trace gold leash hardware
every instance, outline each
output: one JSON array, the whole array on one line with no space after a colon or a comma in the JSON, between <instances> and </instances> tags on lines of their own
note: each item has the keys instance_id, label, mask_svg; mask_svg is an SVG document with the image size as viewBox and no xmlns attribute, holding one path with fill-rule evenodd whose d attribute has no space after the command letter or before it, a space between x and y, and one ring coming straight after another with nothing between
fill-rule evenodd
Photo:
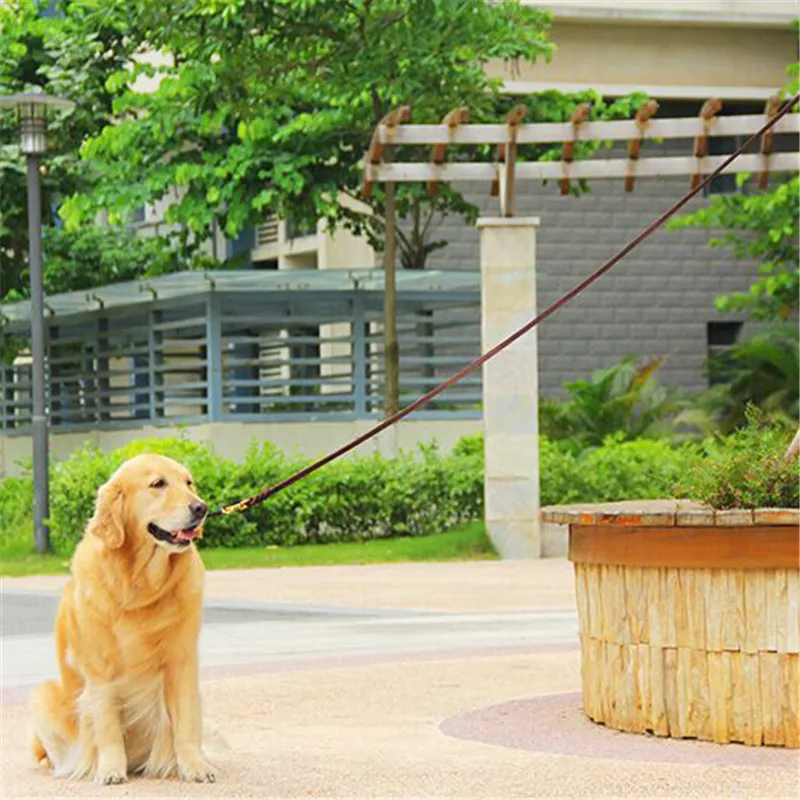
<instances>
[{"instance_id":1,"label":"gold leash hardware","mask_svg":"<svg viewBox=\"0 0 800 800\"><path fill-rule=\"evenodd\" d=\"M248 506L247 499L234 504L221 508L221 515L228 515L235 512L245 510Z\"/></svg>"}]
</instances>

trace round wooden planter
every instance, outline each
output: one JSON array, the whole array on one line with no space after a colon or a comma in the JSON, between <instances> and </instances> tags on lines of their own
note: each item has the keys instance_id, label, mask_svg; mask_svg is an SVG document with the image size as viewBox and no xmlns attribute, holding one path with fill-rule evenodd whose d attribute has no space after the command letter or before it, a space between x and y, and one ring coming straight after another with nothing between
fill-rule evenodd
<instances>
[{"instance_id":1,"label":"round wooden planter","mask_svg":"<svg viewBox=\"0 0 800 800\"><path fill-rule=\"evenodd\" d=\"M659 501L545 509L543 521L569 525L569 559L574 563L580 631L584 712L593 720L619 730L728 743L800 747L800 548L798 544L798 511L780 509L714 512L684 501Z\"/></svg>"}]
</instances>

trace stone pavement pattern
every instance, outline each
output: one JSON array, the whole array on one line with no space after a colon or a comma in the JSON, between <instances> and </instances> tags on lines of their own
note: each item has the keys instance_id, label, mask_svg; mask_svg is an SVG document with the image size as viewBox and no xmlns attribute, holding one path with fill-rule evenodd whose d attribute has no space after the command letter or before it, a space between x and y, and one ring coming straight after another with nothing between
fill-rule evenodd
<instances>
[{"instance_id":1,"label":"stone pavement pattern","mask_svg":"<svg viewBox=\"0 0 800 800\"><path fill-rule=\"evenodd\" d=\"M207 613L201 646L202 684L206 715L227 740L227 748L213 752L219 782L206 786L134 778L121 788L56 781L30 764L27 737L29 685L52 674L51 616L62 578L3 579L2 584L2 719L0 723L0 798L54 797L390 798L659 797L797 797L797 753L772 749L760 760L743 747L666 741L608 731L587 721L578 711L580 682L576 622L570 564L550 561L309 568L208 574ZM530 716L537 715L551 735L543 737Z\"/></svg>"}]
</instances>

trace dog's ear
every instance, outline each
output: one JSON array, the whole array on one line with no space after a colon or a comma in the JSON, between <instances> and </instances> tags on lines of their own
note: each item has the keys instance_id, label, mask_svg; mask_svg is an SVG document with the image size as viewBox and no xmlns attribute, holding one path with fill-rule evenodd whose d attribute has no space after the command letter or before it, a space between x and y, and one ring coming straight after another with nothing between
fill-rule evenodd
<instances>
[{"instance_id":1,"label":"dog's ear","mask_svg":"<svg viewBox=\"0 0 800 800\"><path fill-rule=\"evenodd\" d=\"M87 533L99 537L110 549L117 549L124 543L125 537L123 514L123 494L120 487L116 483L108 482L102 486L98 492L94 514L87 526Z\"/></svg>"}]
</instances>

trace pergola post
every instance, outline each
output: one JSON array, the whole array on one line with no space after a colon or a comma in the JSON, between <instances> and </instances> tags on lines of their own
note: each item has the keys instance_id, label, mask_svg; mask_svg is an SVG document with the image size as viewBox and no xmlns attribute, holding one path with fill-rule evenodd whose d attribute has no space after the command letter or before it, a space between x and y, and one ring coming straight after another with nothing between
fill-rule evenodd
<instances>
[{"instance_id":1,"label":"pergola post","mask_svg":"<svg viewBox=\"0 0 800 800\"><path fill-rule=\"evenodd\" d=\"M541 554L539 508L538 391L537 331L534 329L483 366L483 415L485 458L485 512L488 535L502 558L539 558ZM536 315L536 296L535 243L539 218L483 218L478 221L480 240L482 301L482 348L484 352Z\"/></svg>"}]
</instances>

